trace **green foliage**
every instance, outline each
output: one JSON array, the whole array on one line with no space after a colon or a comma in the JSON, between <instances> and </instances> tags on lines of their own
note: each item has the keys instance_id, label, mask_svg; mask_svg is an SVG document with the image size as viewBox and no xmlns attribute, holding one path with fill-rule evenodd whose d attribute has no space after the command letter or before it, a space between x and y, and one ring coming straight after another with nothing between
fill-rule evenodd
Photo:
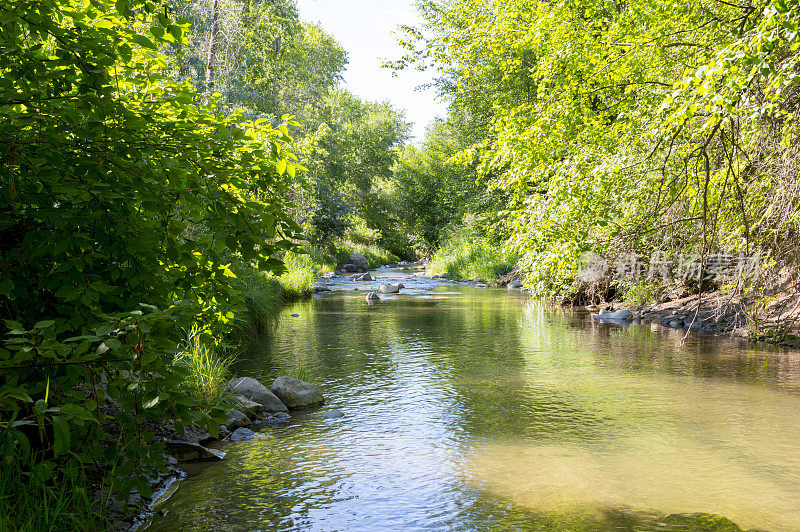
<instances>
[{"instance_id":1,"label":"green foliage","mask_svg":"<svg viewBox=\"0 0 800 532\"><path fill-rule=\"evenodd\" d=\"M310 190L301 202L303 212L299 213L308 229L307 233L312 242L327 245L334 239L342 236L354 220L362 220L371 228L380 232L384 239L381 244L387 247L398 227L395 206L387 185L393 177L393 167L397 159L397 149L405 140L409 126L403 116L386 103L363 102L345 90L332 90L307 119L308 124L319 124L314 136L315 144L304 151Z\"/></svg>"},{"instance_id":2,"label":"green foliage","mask_svg":"<svg viewBox=\"0 0 800 532\"><path fill-rule=\"evenodd\" d=\"M434 67L442 74L438 85L451 102L451 113L472 117L479 138L456 157L469 169L475 167L488 188L507 194L507 205L498 213L497 228L509 237L507 248L520 254L530 285L542 295L567 288L581 251L591 250L610 257L626 252L702 253L763 251L787 263L795 263L800 208L796 172L799 40L797 26L800 8L795 1L767 0L756 4L656 2L638 1L621 3L517 0L490 2L425 0L418 5L425 22L421 28L409 28L402 42L409 54L393 65L400 69L412 64Z\"/></svg>"},{"instance_id":3,"label":"green foliage","mask_svg":"<svg viewBox=\"0 0 800 532\"><path fill-rule=\"evenodd\" d=\"M470 139L461 133L469 125L463 120L457 120L453 114L446 121L436 121L428 129L425 142L421 147L409 146L403 149L394 174L392 195L397 209L400 232L410 240L410 248L418 255L431 255L442 243L441 239L446 228L457 223L469 212L488 212L496 210L496 206L491 204L484 187L478 187L476 170L453 162L452 157L469 146Z\"/></svg>"},{"instance_id":4,"label":"green foliage","mask_svg":"<svg viewBox=\"0 0 800 532\"><path fill-rule=\"evenodd\" d=\"M95 0L27 0L0 6L0 172L5 186L0 189L0 312L8 331L0 344L0 432L5 448L4 458L29 480L19 486L65 485L52 472L82 471L81 465L98 464L102 479L116 496L124 499L133 488L144 498L151 494L146 478L163 469L163 445L154 441L151 425L174 418L177 430L194 423L215 435L223 409L186 392L187 366L174 360L181 329L197 322L219 337L228 332L242 299L229 264L234 260L277 273L284 268L275 255L294 248L292 240L299 228L285 212L285 192L296 169L286 123L274 129L264 122L247 122L240 113L222 113L213 97L201 99L188 83L175 82L166 74L174 65L156 49L185 42L186 24L174 22L150 2ZM22 524L34 517L16 515ZM48 471L41 482L34 477Z\"/></svg>"},{"instance_id":5,"label":"green foliage","mask_svg":"<svg viewBox=\"0 0 800 532\"><path fill-rule=\"evenodd\" d=\"M88 492L86 479L76 463L71 463L62 468L54 468L52 462L21 460L16 458L16 440L4 436L0 449L4 458L3 473L0 478L0 530L16 531L65 530L80 530L99 529L105 526L105 521L96 503Z\"/></svg>"},{"instance_id":6,"label":"green foliage","mask_svg":"<svg viewBox=\"0 0 800 532\"><path fill-rule=\"evenodd\" d=\"M427 267L427 273L432 274L446 274L449 279L466 279L483 278L488 281L496 281L499 277L508 273L513 269L516 263L516 257L503 251L500 245L492 242L478 232L476 228L466 225L457 228L449 233L442 246L436 251Z\"/></svg>"}]
</instances>

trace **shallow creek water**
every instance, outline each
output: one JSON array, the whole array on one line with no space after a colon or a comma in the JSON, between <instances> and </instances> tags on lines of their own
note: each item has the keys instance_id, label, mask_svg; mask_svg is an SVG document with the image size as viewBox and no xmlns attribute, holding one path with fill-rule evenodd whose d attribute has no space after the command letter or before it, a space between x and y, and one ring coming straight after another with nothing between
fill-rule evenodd
<instances>
[{"instance_id":1,"label":"shallow creek water","mask_svg":"<svg viewBox=\"0 0 800 532\"><path fill-rule=\"evenodd\" d=\"M267 381L282 367L305 367L307 379L320 387L328 400L322 409L295 415L289 422L264 427L265 438L226 445L227 459L182 482L148 530L321 530L665 530L642 516L692 512L720 514L744 528L780 531L800 530L800 356L797 352L755 347L717 338L691 337L681 346L682 332L649 325L634 325L624 328L598 324L584 316L538 304L521 294L433 280L403 278L404 292L368 306L363 296L378 284L335 279L332 292L285 308L275 331L235 371ZM395 281L409 272L383 269L375 273L379 282ZM323 419L319 414L334 407L345 413L343 418Z\"/></svg>"}]
</instances>

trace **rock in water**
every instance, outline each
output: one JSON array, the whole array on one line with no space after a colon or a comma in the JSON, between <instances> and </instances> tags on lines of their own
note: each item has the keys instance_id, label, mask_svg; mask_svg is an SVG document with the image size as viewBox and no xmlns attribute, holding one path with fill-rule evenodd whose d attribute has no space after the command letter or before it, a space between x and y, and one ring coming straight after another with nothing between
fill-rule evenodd
<instances>
[{"instance_id":1,"label":"rock in water","mask_svg":"<svg viewBox=\"0 0 800 532\"><path fill-rule=\"evenodd\" d=\"M236 395L233 399L239 404L241 408L245 413L250 414L256 415L260 413L264 410L264 406L249 399L241 395Z\"/></svg>"},{"instance_id":2,"label":"rock in water","mask_svg":"<svg viewBox=\"0 0 800 532\"><path fill-rule=\"evenodd\" d=\"M362 271L359 267L354 264L350 263L346 264L345 264L341 267L340 271L354 273Z\"/></svg>"},{"instance_id":3,"label":"rock in water","mask_svg":"<svg viewBox=\"0 0 800 532\"><path fill-rule=\"evenodd\" d=\"M295 409L306 408L322 404L324 403L324 397L317 387L309 383L290 376L284 376L276 379L271 386L272 393L276 396L290 409Z\"/></svg>"},{"instance_id":4,"label":"rock in water","mask_svg":"<svg viewBox=\"0 0 800 532\"><path fill-rule=\"evenodd\" d=\"M523 287L523 283L521 281L517 280L512 280L507 284L507 288L510 290L517 290L522 288Z\"/></svg>"},{"instance_id":5,"label":"rock in water","mask_svg":"<svg viewBox=\"0 0 800 532\"><path fill-rule=\"evenodd\" d=\"M257 380L250 377L239 377L232 380L228 386L227 390L235 394L241 395L250 400L263 406L263 411L268 412L284 412L288 411L287 407L273 393Z\"/></svg>"},{"instance_id":6,"label":"rock in water","mask_svg":"<svg viewBox=\"0 0 800 532\"><path fill-rule=\"evenodd\" d=\"M167 453L171 454L181 462L217 461L221 460L225 457L226 453L215 449L209 449L198 444L189 442L172 440L168 440L164 442Z\"/></svg>"},{"instance_id":7,"label":"rock in water","mask_svg":"<svg viewBox=\"0 0 800 532\"><path fill-rule=\"evenodd\" d=\"M226 426L229 430L233 430L240 427L247 427L252 425L252 421L242 412L236 409L231 409L226 412Z\"/></svg>"},{"instance_id":8,"label":"rock in water","mask_svg":"<svg viewBox=\"0 0 800 532\"><path fill-rule=\"evenodd\" d=\"M620 321L628 320L633 316L631 310L623 309L618 311L611 311L601 310L598 315L592 315L593 319L599 320Z\"/></svg>"},{"instance_id":9,"label":"rock in water","mask_svg":"<svg viewBox=\"0 0 800 532\"><path fill-rule=\"evenodd\" d=\"M238 428L230 435L230 440L235 442L246 441L258 438L264 438L265 436L261 434L255 432L247 428Z\"/></svg>"},{"instance_id":10,"label":"rock in water","mask_svg":"<svg viewBox=\"0 0 800 532\"><path fill-rule=\"evenodd\" d=\"M379 301L380 297L375 293L373 292L369 292L365 298L369 304L373 304L375 301Z\"/></svg>"},{"instance_id":11,"label":"rock in water","mask_svg":"<svg viewBox=\"0 0 800 532\"><path fill-rule=\"evenodd\" d=\"M355 281L375 281L375 278L370 275L370 273L363 273L365 274L361 274L353 276L352 279Z\"/></svg>"},{"instance_id":12,"label":"rock in water","mask_svg":"<svg viewBox=\"0 0 800 532\"><path fill-rule=\"evenodd\" d=\"M358 267L362 270L368 270L368 261L363 255L356 253L350 255L350 262Z\"/></svg>"},{"instance_id":13,"label":"rock in water","mask_svg":"<svg viewBox=\"0 0 800 532\"><path fill-rule=\"evenodd\" d=\"M331 291L329 287L328 287L323 283L318 281L318 282L313 283L310 288L312 292L316 293L321 292L327 292Z\"/></svg>"},{"instance_id":14,"label":"rock in water","mask_svg":"<svg viewBox=\"0 0 800 532\"><path fill-rule=\"evenodd\" d=\"M384 284L380 285L377 291L378 293L391 294L395 293L399 293L402 288L404 288L404 285L397 283L390 284Z\"/></svg>"},{"instance_id":15,"label":"rock in water","mask_svg":"<svg viewBox=\"0 0 800 532\"><path fill-rule=\"evenodd\" d=\"M342 418L344 415L341 411L337 409L333 409L333 410L328 411L321 414L321 418L326 419Z\"/></svg>"}]
</instances>

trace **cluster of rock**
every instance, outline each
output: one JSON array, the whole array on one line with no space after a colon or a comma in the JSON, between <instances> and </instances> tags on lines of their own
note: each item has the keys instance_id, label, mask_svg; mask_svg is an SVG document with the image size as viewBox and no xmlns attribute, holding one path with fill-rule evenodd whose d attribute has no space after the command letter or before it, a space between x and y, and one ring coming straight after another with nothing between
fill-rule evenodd
<instances>
[{"instance_id":1,"label":"cluster of rock","mask_svg":"<svg viewBox=\"0 0 800 532\"><path fill-rule=\"evenodd\" d=\"M698 308L698 297L696 295L661 303L656 303L631 310L621 309L616 311L602 310L591 318L602 323L624 326L633 323L648 323L657 324L667 328L680 329L715 335L722 335L738 337L749 337L745 322L739 308L734 305L727 307L719 307L715 299L709 298ZM593 307L587 307L590 311Z\"/></svg>"},{"instance_id":2,"label":"cluster of rock","mask_svg":"<svg viewBox=\"0 0 800 532\"><path fill-rule=\"evenodd\" d=\"M324 397L317 387L309 383L290 376L276 378L269 389L255 378L247 377L234 378L229 384L226 390L230 395L232 401L238 406L227 411L225 424L219 425L220 437L234 441L244 441L264 436L250 428L259 423L285 421L291 418L289 411L310 408L324 403ZM223 459L226 453L217 449L206 447L213 439L209 434L191 434L187 433L180 438L174 437L165 439L166 451L180 462L217 461Z\"/></svg>"},{"instance_id":3,"label":"cluster of rock","mask_svg":"<svg viewBox=\"0 0 800 532\"><path fill-rule=\"evenodd\" d=\"M239 408L228 410L226 424L220 426L221 432L232 431L230 439L234 441L240 441L259 436L248 428L254 424L254 420L261 418L276 420L287 419L289 410L298 410L320 405L324 403L324 397L316 386L291 376L277 377L269 389L257 380L250 377L241 377L233 379L228 386L227 391L231 393Z\"/></svg>"}]
</instances>

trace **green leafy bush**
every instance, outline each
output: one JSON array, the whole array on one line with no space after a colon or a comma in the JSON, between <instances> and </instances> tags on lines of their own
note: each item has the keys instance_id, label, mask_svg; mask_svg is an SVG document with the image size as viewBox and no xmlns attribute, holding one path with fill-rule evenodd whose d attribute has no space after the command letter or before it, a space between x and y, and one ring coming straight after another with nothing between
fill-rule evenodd
<instances>
[{"instance_id":1,"label":"green leafy bush","mask_svg":"<svg viewBox=\"0 0 800 532\"><path fill-rule=\"evenodd\" d=\"M144 498L151 494L147 479L163 469L163 446L154 440L153 425L172 419L180 432L188 423L204 427L213 435L224 416L220 407L186 392L187 365L174 361L181 330L197 322L220 338L232 329L234 314L245 306L230 265L232 256L261 270L280 272L283 265L276 255L295 248L292 240L298 228L285 212L284 195L295 172L287 123L274 130L266 121L248 122L238 113L224 114L213 95L199 96L190 85L169 79L170 60L159 53L158 46L184 41L185 24L174 22L149 1L24 0L0 5L0 169L4 186L0 188L0 315L7 329L0 343L0 429L5 465L21 478L15 497L0 497L0 521L35 522L37 529L72 529L67 508L43 518L20 514L13 502L35 496L25 490L78 485L89 464L114 496L124 499L133 488Z\"/></svg>"}]
</instances>

